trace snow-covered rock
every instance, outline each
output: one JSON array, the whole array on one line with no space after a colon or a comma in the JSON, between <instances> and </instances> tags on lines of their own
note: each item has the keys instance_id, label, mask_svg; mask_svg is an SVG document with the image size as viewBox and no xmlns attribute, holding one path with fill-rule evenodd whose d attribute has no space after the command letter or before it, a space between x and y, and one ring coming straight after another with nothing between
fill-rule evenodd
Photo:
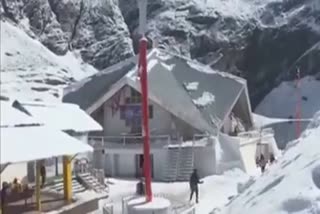
<instances>
[{"instance_id":1,"label":"snow-covered rock","mask_svg":"<svg viewBox=\"0 0 320 214\"><path fill-rule=\"evenodd\" d=\"M49 49L56 54L61 55L65 55L68 50L73 51L78 51L84 61L89 63L99 70L107 67L133 55L131 40L128 29L124 21L120 10L114 0L56 0L26 0L22 1L16 0L3 0L1 6L3 17L12 20L19 25L23 25L30 35L39 40Z\"/></svg>"},{"instance_id":2,"label":"snow-covered rock","mask_svg":"<svg viewBox=\"0 0 320 214\"><path fill-rule=\"evenodd\" d=\"M319 55L320 23L320 4L318 0L301 1L293 0L282 1L276 0L192 0L188 1L180 0L148 0L148 37L167 49L196 59L217 69L243 76L247 79L254 106L276 85L287 78L293 79L293 69L299 64L303 74L313 74L320 71L316 69L320 66ZM130 30L135 44L137 44L138 34L138 11L135 0L119 0L119 5Z\"/></svg>"},{"instance_id":3,"label":"snow-covered rock","mask_svg":"<svg viewBox=\"0 0 320 214\"><path fill-rule=\"evenodd\" d=\"M55 97L59 97L59 89L69 83L97 72L93 67L85 63L74 54L70 52L63 56L57 56L49 50L40 42L31 38L20 28L7 21L1 21L1 76L0 80L1 86L1 95L7 95L14 96L18 98L21 97L25 100L43 99L47 100Z\"/></svg>"},{"instance_id":4,"label":"snow-covered rock","mask_svg":"<svg viewBox=\"0 0 320 214\"><path fill-rule=\"evenodd\" d=\"M155 43L170 50L196 59L218 70L224 71L245 77L248 81L249 89L254 107L262 100L265 95L284 80L294 79L294 71L296 66L301 67L302 75L319 73L320 35L320 4L318 0L308 0L304 1L296 0L191 0L148 0L148 36L150 43ZM56 54L61 55L71 52L81 56L82 60L101 70L130 56L136 51L139 37L138 30L138 14L137 0L12 0L1 0L0 5L1 19L9 19L17 24L34 39L40 41L49 49Z\"/></svg>"},{"instance_id":5,"label":"snow-covered rock","mask_svg":"<svg viewBox=\"0 0 320 214\"><path fill-rule=\"evenodd\" d=\"M226 214L249 213L273 214L292 213L320 213L320 148L319 144L320 132L320 111L315 116L313 121L309 126L300 139L286 150L283 157L274 165L268 167L267 172L254 182L245 190L239 195L227 206L220 212L217 211L213 213Z\"/></svg>"}]
</instances>

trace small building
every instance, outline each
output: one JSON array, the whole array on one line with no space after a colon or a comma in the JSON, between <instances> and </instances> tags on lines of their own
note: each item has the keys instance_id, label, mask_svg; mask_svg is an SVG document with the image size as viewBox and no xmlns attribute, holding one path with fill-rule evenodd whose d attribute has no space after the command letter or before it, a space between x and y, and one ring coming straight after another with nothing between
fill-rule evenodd
<instances>
[{"instance_id":1,"label":"small building","mask_svg":"<svg viewBox=\"0 0 320 214\"><path fill-rule=\"evenodd\" d=\"M62 131L75 138L87 144L88 144L88 136L89 132L100 131L102 130L102 127L92 118L85 112L81 109L77 105L68 103L58 103L36 102L21 102L15 101L15 105L23 109L31 116L39 121L43 121L44 125L45 125L53 129ZM62 173L62 158L57 157L46 161L47 166L51 167L55 165L55 172L53 175L58 175ZM29 181L34 181L34 162L28 162L28 177ZM92 158L92 153L88 154L78 154L76 158L81 158L80 156L87 158Z\"/></svg>"},{"instance_id":2,"label":"small building","mask_svg":"<svg viewBox=\"0 0 320 214\"><path fill-rule=\"evenodd\" d=\"M98 207L98 199L90 198L84 201L72 194L71 157L76 154L89 152L93 150L91 146L80 141L57 129L47 126L42 122L33 117L23 108L15 102L10 102L10 100L4 100L1 95L0 108L1 112L0 123L0 147L1 145L0 168L2 187L1 191L6 193L5 200L1 200L1 209L6 213L31 213L48 212L61 209L71 212L91 199L95 203L90 203L89 212L96 210ZM40 167L42 160L63 155L64 161L63 166L63 194L55 194L40 188ZM10 166L14 167L17 164L28 162L29 161L37 161L37 177L35 185L26 181L23 182L19 169L11 170L11 173L7 171ZM14 178L20 180L22 185L18 187L9 185ZM36 206L27 204L27 201L33 200L35 195L36 200L34 201ZM15 191L15 188L19 188L19 191ZM88 208L88 202L84 205ZM1 193L1 198L5 195ZM43 204L41 201L47 201Z\"/></svg>"},{"instance_id":3,"label":"small building","mask_svg":"<svg viewBox=\"0 0 320 214\"><path fill-rule=\"evenodd\" d=\"M216 173L215 141L221 132L227 135L236 135L240 132L251 130L253 126L250 103L246 81L241 78L226 73L213 70L209 67L184 57L176 55L160 49L154 49L148 52L149 110L151 145L151 157L153 169L153 178L157 180L185 180L194 167L198 168L202 176L210 175ZM77 104L94 118L103 127L103 131L91 133L89 138L97 150L102 150L100 162L95 163L97 167L104 168L107 173L112 176L131 177L138 177L142 175L143 157L142 153L141 120L141 93L137 62L137 55L66 88L63 101Z\"/></svg>"},{"instance_id":4,"label":"small building","mask_svg":"<svg viewBox=\"0 0 320 214\"><path fill-rule=\"evenodd\" d=\"M74 104L55 102L57 103L40 102L36 102L12 100L8 99L8 102L1 101L2 105L6 109L13 111L13 113L7 112L2 115L4 115L1 121L8 124L9 121L13 121L13 115L20 115L26 120L31 121L35 121L52 129L62 131L75 138L87 144L88 144L88 133L95 131L101 131L102 127L84 111ZM62 158L57 157L52 159L52 162L48 159L46 163L48 167L56 165L56 172L51 175L56 175L62 173ZM35 166L34 161L27 163L28 178L29 182L34 181L35 177L35 172L34 168ZM12 106L6 108L9 104L7 103L12 103ZM88 155L82 154L81 155L89 156L93 154L89 153ZM17 122L22 119L17 118Z\"/></svg>"}]
</instances>

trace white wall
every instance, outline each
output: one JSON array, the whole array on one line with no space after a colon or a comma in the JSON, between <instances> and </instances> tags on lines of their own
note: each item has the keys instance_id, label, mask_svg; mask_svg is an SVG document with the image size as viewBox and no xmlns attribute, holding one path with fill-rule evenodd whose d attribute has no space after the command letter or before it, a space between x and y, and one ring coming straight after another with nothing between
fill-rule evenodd
<instances>
[{"instance_id":1,"label":"white wall","mask_svg":"<svg viewBox=\"0 0 320 214\"><path fill-rule=\"evenodd\" d=\"M136 172L135 159L135 154L119 154L119 156L118 163L114 162L114 167L119 169L117 170L114 171L117 172L116 176L125 177L135 177Z\"/></svg>"},{"instance_id":2,"label":"white wall","mask_svg":"<svg viewBox=\"0 0 320 214\"><path fill-rule=\"evenodd\" d=\"M154 178L152 179L157 180L161 180L159 179L163 178L165 171L165 165L167 161L167 149L163 149L161 150L157 150L153 152L152 151L153 156Z\"/></svg>"},{"instance_id":3,"label":"white wall","mask_svg":"<svg viewBox=\"0 0 320 214\"><path fill-rule=\"evenodd\" d=\"M118 153L109 153L105 155L104 162L105 160L104 166L105 172L109 175L113 176L126 177L130 177L135 178L136 176L136 162L135 155L139 154L143 154L141 150L126 150L126 152ZM167 150L165 149L154 149L156 150L151 150L151 154L153 155L153 164L154 180L158 180L162 178L166 161ZM117 159L119 160L114 160Z\"/></svg>"},{"instance_id":4,"label":"white wall","mask_svg":"<svg viewBox=\"0 0 320 214\"><path fill-rule=\"evenodd\" d=\"M220 132L218 141L222 154L219 156L221 156L219 160L217 160L217 173L222 173L227 170L234 168L239 168L243 170L244 170L244 164L242 159L242 155L240 151L240 139L236 137L232 137L221 133Z\"/></svg>"},{"instance_id":5,"label":"white wall","mask_svg":"<svg viewBox=\"0 0 320 214\"><path fill-rule=\"evenodd\" d=\"M195 167L198 171L200 177L203 177L215 174L216 172L216 164L215 151L214 147L195 147L194 150L194 169Z\"/></svg>"},{"instance_id":6,"label":"white wall","mask_svg":"<svg viewBox=\"0 0 320 214\"><path fill-rule=\"evenodd\" d=\"M245 171L248 173L255 172L256 168L256 156L257 142L256 140L252 140L247 143L240 146L240 151L242 156L243 164L244 162Z\"/></svg>"},{"instance_id":7,"label":"white wall","mask_svg":"<svg viewBox=\"0 0 320 214\"><path fill-rule=\"evenodd\" d=\"M118 136L123 133L130 133L130 127L125 126L125 121L120 119L120 109L112 116L111 100L108 100L104 105L104 135ZM152 135L157 135L166 134L170 133L171 127L171 117L170 113L166 111L158 105L153 102L149 100L149 105L153 105L153 118L149 120L150 126L150 131ZM120 99L120 105L125 105L125 97L130 97L130 87L126 86L119 93L121 94Z\"/></svg>"},{"instance_id":8,"label":"white wall","mask_svg":"<svg viewBox=\"0 0 320 214\"><path fill-rule=\"evenodd\" d=\"M224 122L223 127L223 133L229 134L232 130L232 121L230 117L228 116L227 116Z\"/></svg>"}]
</instances>

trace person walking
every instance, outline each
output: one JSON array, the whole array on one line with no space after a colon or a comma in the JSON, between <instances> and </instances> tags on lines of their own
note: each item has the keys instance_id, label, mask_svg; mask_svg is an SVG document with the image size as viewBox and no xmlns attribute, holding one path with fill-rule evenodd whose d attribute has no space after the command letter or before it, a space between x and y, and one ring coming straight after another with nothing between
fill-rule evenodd
<instances>
[{"instance_id":1,"label":"person walking","mask_svg":"<svg viewBox=\"0 0 320 214\"><path fill-rule=\"evenodd\" d=\"M266 166L267 162L267 161L264 156L265 155L261 154L259 163L261 168L261 173L264 173L265 171Z\"/></svg>"},{"instance_id":2,"label":"person walking","mask_svg":"<svg viewBox=\"0 0 320 214\"><path fill-rule=\"evenodd\" d=\"M41 183L41 188L43 188L45 184L46 180L46 169L44 165L44 163L42 163L40 169Z\"/></svg>"},{"instance_id":3,"label":"person walking","mask_svg":"<svg viewBox=\"0 0 320 214\"><path fill-rule=\"evenodd\" d=\"M194 192L196 195L196 203L200 202L199 201L199 193L198 184L204 183L203 182L199 180L199 175L198 177L197 169L194 169L192 175L191 173L189 184L190 182L190 201L192 200Z\"/></svg>"}]
</instances>

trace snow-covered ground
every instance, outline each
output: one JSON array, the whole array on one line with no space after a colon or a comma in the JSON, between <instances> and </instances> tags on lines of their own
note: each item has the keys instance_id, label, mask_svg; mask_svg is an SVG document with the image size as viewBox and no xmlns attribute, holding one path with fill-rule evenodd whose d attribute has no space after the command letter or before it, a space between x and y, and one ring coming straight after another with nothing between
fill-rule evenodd
<instances>
[{"instance_id":1,"label":"snow-covered ground","mask_svg":"<svg viewBox=\"0 0 320 214\"><path fill-rule=\"evenodd\" d=\"M210 176L203 179L204 183L200 185L199 194L200 192L199 204L196 204L196 213L202 214L209 213L216 207L220 207L228 203L231 197L237 195L238 191L238 186L245 183L249 180L249 176L237 169L229 171L222 175ZM173 204L178 204L189 203L189 186L188 182L165 183L153 182L152 184L153 194L158 195L167 196ZM133 180L108 179L110 190L110 198L106 200L100 200L100 206L111 201L114 203L114 213L121 213L121 204L122 198L129 196L135 193L136 184L139 181ZM97 211L97 213L101 213L101 211Z\"/></svg>"},{"instance_id":2,"label":"snow-covered ground","mask_svg":"<svg viewBox=\"0 0 320 214\"><path fill-rule=\"evenodd\" d=\"M11 23L6 21L1 21L1 94L7 93L11 96L34 99L38 98L47 100L55 97L48 95L55 93L59 94L58 89L65 84L73 80L79 80L98 71L91 66L82 62L81 58L74 52L69 52L63 56L58 56L53 53L38 41L29 37L20 27L22 26L15 26Z\"/></svg>"},{"instance_id":3,"label":"snow-covered ground","mask_svg":"<svg viewBox=\"0 0 320 214\"><path fill-rule=\"evenodd\" d=\"M276 88L271 91L257 107L254 112L268 117L283 118L295 117L296 111L296 106L298 99L297 92L298 90L295 86L295 82L283 82ZM315 113L320 109L320 101L319 97L320 87L320 81L316 80L315 77L307 76L301 79L300 90L301 95L303 98L301 102L302 118L312 118Z\"/></svg>"},{"instance_id":4,"label":"snow-covered ground","mask_svg":"<svg viewBox=\"0 0 320 214\"><path fill-rule=\"evenodd\" d=\"M320 213L320 146L319 142L320 136L320 112L315 116L315 121L311 123L300 139L290 143L288 148L285 152L283 157L275 164L269 168L265 174L258 179L256 178L249 187L241 194L236 197L228 206L221 210L213 213L225 214L252 213L266 214L307 213L312 213L316 214Z\"/></svg>"}]
</instances>

